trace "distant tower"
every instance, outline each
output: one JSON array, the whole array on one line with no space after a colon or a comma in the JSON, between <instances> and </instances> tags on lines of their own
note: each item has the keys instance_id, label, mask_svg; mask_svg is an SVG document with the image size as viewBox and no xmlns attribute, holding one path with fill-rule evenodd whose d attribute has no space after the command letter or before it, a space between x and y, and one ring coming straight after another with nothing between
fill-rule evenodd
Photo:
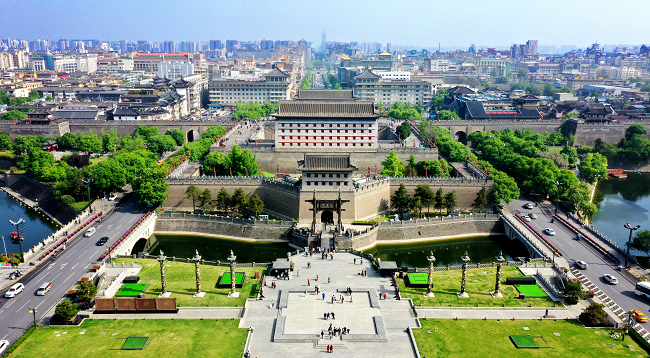
<instances>
[{"instance_id":1,"label":"distant tower","mask_svg":"<svg viewBox=\"0 0 650 358\"><path fill-rule=\"evenodd\" d=\"M322 35L322 42L321 44L322 52L325 52L326 50L326 34L325 30L323 30Z\"/></svg>"},{"instance_id":2,"label":"distant tower","mask_svg":"<svg viewBox=\"0 0 650 358\"><path fill-rule=\"evenodd\" d=\"M533 56L537 56L538 54L538 40L529 40L526 42L526 46L528 51L528 55Z\"/></svg>"}]
</instances>

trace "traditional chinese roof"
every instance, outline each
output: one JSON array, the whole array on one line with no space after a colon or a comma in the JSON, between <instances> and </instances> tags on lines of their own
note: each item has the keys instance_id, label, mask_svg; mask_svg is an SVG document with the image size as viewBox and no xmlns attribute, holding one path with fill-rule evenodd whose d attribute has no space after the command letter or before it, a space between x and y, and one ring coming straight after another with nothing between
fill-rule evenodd
<instances>
[{"instance_id":1,"label":"traditional chinese roof","mask_svg":"<svg viewBox=\"0 0 650 358\"><path fill-rule=\"evenodd\" d=\"M360 79L379 79L382 77L378 75L377 75L370 70L371 69L366 69L363 73L355 77L355 79L359 80Z\"/></svg>"},{"instance_id":2,"label":"traditional chinese roof","mask_svg":"<svg viewBox=\"0 0 650 358\"><path fill-rule=\"evenodd\" d=\"M278 113L272 115L277 118L336 118L340 119L347 118L376 118L379 116L375 113L373 101L322 101L280 101Z\"/></svg>"},{"instance_id":3,"label":"traditional chinese roof","mask_svg":"<svg viewBox=\"0 0 650 358\"><path fill-rule=\"evenodd\" d=\"M314 100L325 101L332 100L347 101L351 101L355 99L353 95L353 91L345 89L337 90L330 89L326 90L316 89L299 89L297 97L294 99L299 100Z\"/></svg>"},{"instance_id":4,"label":"traditional chinese roof","mask_svg":"<svg viewBox=\"0 0 650 358\"><path fill-rule=\"evenodd\" d=\"M350 159L350 154L340 155L320 155L306 154L303 160L298 161L298 171L354 171L359 170Z\"/></svg>"}]
</instances>

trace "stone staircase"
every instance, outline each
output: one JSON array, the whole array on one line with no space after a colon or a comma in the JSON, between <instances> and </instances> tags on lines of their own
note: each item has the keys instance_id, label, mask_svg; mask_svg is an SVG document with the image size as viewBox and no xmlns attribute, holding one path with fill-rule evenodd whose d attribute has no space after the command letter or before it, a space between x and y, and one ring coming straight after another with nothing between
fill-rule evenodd
<instances>
[{"instance_id":1,"label":"stone staircase","mask_svg":"<svg viewBox=\"0 0 650 358\"><path fill-rule=\"evenodd\" d=\"M333 346L333 350L336 351L340 349L348 349L348 348L344 342L340 340L340 336L336 336L331 339L328 338L320 339L319 340L314 342L314 349L325 350L326 350L328 345L329 345Z\"/></svg>"}]
</instances>

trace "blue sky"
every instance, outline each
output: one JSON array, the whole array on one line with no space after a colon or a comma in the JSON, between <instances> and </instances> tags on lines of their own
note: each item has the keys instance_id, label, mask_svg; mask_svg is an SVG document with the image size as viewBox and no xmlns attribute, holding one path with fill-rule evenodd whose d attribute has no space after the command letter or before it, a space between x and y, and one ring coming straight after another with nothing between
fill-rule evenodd
<instances>
[{"instance_id":1,"label":"blue sky","mask_svg":"<svg viewBox=\"0 0 650 358\"><path fill-rule=\"evenodd\" d=\"M529 39L538 39L540 46L553 45L576 45L582 48L596 41L602 44L635 44L650 43L650 22L646 19L650 11L650 0L609 1L595 0L525 0L399 1L378 0L372 1L342 0L317 1L273 0L224 1L116 0L105 1L89 0L2 0L0 15L0 38L47 39L71 39L130 40L173 41L221 39L256 40L305 39L319 46L322 30L326 31L328 41L390 42L394 45L410 45L426 47L476 45L507 46L513 43L523 43Z\"/></svg>"}]
</instances>

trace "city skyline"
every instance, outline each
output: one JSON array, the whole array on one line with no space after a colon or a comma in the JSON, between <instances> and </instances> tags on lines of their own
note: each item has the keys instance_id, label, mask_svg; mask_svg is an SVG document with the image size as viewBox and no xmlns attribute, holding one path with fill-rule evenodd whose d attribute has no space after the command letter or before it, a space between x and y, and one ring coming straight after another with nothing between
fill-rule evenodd
<instances>
[{"instance_id":1,"label":"city skyline","mask_svg":"<svg viewBox=\"0 0 650 358\"><path fill-rule=\"evenodd\" d=\"M328 41L390 43L394 46L430 48L460 48L475 44L479 47L505 47L532 39L538 39L540 47L573 45L579 48L584 48L595 42L608 45L629 45L638 46L649 41L646 34L650 32L650 24L644 21L643 15L650 10L650 2L643 0L629 1L625 7L611 8L606 1L576 1L568 3L553 0L545 2L542 8L532 1L518 2L519 8L504 10L510 3L498 0L488 1L467 0L461 8L453 4L438 4L417 0L402 4L396 10L394 4L386 1L350 3L334 0L321 8L307 7L295 1L283 0L268 4L260 2L225 4L200 0L186 9L177 11L170 0L134 2L120 0L109 3L89 3L73 0L64 5L36 0L19 1L9 0L0 18L4 25L0 37L30 40L43 39L98 39L104 41L122 40L175 41L207 41L211 39L234 39L251 41L288 39L296 41L302 38L312 43L316 49L320 46L322 31L326 31ZM625 19L622 25L617 27L610 24L617 19ZM601 25L593 19L606 19ZM348 16L331 16L341 12Z\"/></svg>"}]
</instances>

